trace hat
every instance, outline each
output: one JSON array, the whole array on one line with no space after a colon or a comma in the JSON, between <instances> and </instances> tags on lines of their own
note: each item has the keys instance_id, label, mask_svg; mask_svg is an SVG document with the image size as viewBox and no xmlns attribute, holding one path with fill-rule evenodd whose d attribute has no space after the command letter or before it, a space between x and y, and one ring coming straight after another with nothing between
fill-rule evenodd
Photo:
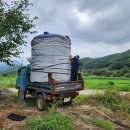
<instances>
[{"instance_id":1,"label":"hat","mask_svg":"<svg viewBox=\"0 0 130 130\"><path fill-rule=\"evenodd\" d=\"M79 55L76 55L77 58L80 58Z\"/></svg>"}]
</instances>

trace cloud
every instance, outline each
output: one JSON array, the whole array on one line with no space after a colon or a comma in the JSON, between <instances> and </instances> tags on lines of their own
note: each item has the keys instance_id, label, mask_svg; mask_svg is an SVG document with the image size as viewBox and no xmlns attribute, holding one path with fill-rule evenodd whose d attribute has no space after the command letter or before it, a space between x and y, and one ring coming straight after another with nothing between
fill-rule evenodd
<instances>
[{"instance_id":1,"label":"cloud","mask_svg":"<svg viewBox=\"0 0 130 130\"><path fill-rule=\"evenodd\" d=\"M101 57L112 54L117 53L123 52L123 51L128 49L129 47L129 45L130 43L126 43L122 44L119 46L117 44L114 46L111 44L106 44L102 43L92 44L91 45L88 43L89 44L83 43L79 44L72 44L72 55L78 55L76 54L80 55L81 58L86 57L96 58L97 57Z\"/></svg>"},{"instance_id":2,"label":"cloud","mask_svg":"<svg viewBox=\"0 0 130 130\"><path fill-rule=\"evenodd\" d=\"M93 0L52 0L43 1L41 0L31 0L34 4L34 8L33 12L35 12L34 14L38 15L39 16L38 25L39 26L44 29L49 30L52 32L57 32L62 34L67 33L73 38L79 39L82 41L95 43L104 42L108 44L122 44L122 43L130 41L130 36L129 38L130 32L130 7L129 9L130 1L128 0L123 1L121 0L99 0L101 1Z\"/></svg>"},{"instance_id":3,"label":"cloud","mask_svg":"<svg viewBox=\"0 0 130 130\"><path fill-rule=\"evenodd\" d=\"M126 42L130 41L130 36L129 38L130 32L130 15L129 13L130 9L128 5L130 4L130 1L116 1L114 2L110 0L109 2L104 0L98 1L98 4L96 0L93 0L86 0L83 4L82 2L84 8L81 9L82 6L81 5L79 9L77 6L77 11L74 13L79 14L81 14L81 16L84 16L84 21L81 20L82 17L78 16L75 20L72 20L76 22L72 22L75 24L71 24L70 28L71 27L74 33L72 34L77 37L78 37L84 41L95 43L102 42L104 42L108 44L122 44L125 42ZM94 1L95 1L95 5L94 6ZM86 10L85 8L86 6ZM85 19L86 17L86 21Z\"/></svg>"},{"instance_id":4,"label":"cloud","mask_svg":"<svg viewBox=\"0 0 130 130\"><path fill-rule=\"evenodd\" d=\"M38 32L38 34L42 33L45 31L49 31L50 33L54 33L64 35L69 35L72 41L72 53L73 55L77 53L83 57L98 57L113 53L121 52L126 50L129 49L130 37L130 10L129 6L130 4L130 0L99 0L101 1L93 0L31 0L31 1L34 5L30 9L31 16L37 16L40 18L35 22L36 24L36 29ZM33 35L28 37L30 38L29 39L33 39ZM27 51L28 50L24 48L23 50ZM30 45L28 45L29 50L30 49ZM28 52L25 52L25 57L27 53Z\"/></svg>"}]
</instances>

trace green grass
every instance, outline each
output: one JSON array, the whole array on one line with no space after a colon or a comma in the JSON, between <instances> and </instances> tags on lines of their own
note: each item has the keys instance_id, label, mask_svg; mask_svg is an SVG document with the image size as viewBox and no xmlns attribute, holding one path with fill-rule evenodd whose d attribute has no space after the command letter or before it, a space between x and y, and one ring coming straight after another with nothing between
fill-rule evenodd
<instances>
[{"instance_id":1,"label":"green grass","mask_svg":"<svg viewBox=\"0 0 130 130\"><path fill-rule=\"evenodd\" d=\"M58 103L59 102L57 102L50 104L48 107L49 113L43 116L41 116L31 117L26 120L26 130L74 130L75 126L74 125L73 119L69 116L57 113L56 111Z\"/></svg>"},{"instance_id":2,"label":"green grass","mask_svg":"<svg viewBox=\"0 0 130 130\"><path fill-rule=\"evenodd\" d=\"M123 112L130 113L130 95L126 94L128 95L120 95L119 92L113 91L107 91L103 94L99 94L91 95L86 96L88 95L80 95L74 99L73 105L88 104L92 104L90 105L104 107L111 109L113 111L118 111Z\"/></svg>"},{"instance_id":3,"label":"green grass","mask_svg":"<svg viewBox=\"0 0 130 130\"><path fill-rule=\"evenodd\" d=\"M15 92L13 92L9 94L8 97L14 101L17 101L18 97L18 94Z\"/></svg>"},{"instance_id":4,"label":"green grass","mask_svg":"<svg viewBox=\"0 0 130 130\"><path fill-rule=\"evenodd\" d=\"M25 108L32 107L36 107L35 99L36 101L35 97L27 97L23 104L24 109Z\"/></svg>"},{"instance_id":5,"label":"green grass","mask_svg":"<svg viewBox=\"0 0 130 130\"><path fill-rule=\"evenodd\" d=\"M30 130L28 129L35 130L74 130L74 126L73 121L69 116L64 115L55 113L56 114L50 114L45 116L33 117L29 118L26 122L26 130Z\"/></svg>"},{"instance_id":6,"label":"green grass","mask_svg":"<svg viewBox=\"0 0 130 130\"><path fill-rule=\"evenodd\" d=\"M14 76L0 76L0 89L3 88L14 88L15 87L16 77Z\"/></svg>"},{"instance_id":7,"label":"green grass","mask_svg":"<svg viewBox=\"0 0 130 130\"><path fill-rule=\"evenodd\" d=\"M126 91L130 91L130 79L126 79L114 78L93 78L87 77L84 79L84 83L85 89L100 89L115 90Z\"/></svg>"},{"instance_id":8,"label":"green grass","mask_svg":"<svg viewBox=\"0 0 130 130\"><path fill-rule=\"evenodd\" d=\"M84 103L91 104L91 105L105 107L111 109L113 111L118 111L123 112L130 113L130 96L128 95L120 95L120 93L115 91L107 91L103 94L99 94L91 95L84 97ZM82 100L80 100L81 102L81 104L83 104ZM77 103L78 105L79 100ZM76 101L78 100L76 99L75 99Z\"/></svg>"},{"instance_id":9,"label":"green grass","mask_svg":"<svg viewBox=\"0 0 130 130\"><path fill-rule=\"evenodd\" d=\"M104 130L114 130L113 127L113 123L109 121L99 118L94 118L92 121L95 125L103 129Z\"/></svg>"},{"instance_id":10,"label":"green grass","mask_svg":"<svg viewBox=\"0 0 130 130\"><path fill-rule=\"evenodd\" d=\"M89 97L90 96L85 95L80 95L75 98L74 99L72 103L73 106L81 105L87 102L85 101L88 101Z\"/></svg>"},{"instance_id":11,"label":"green grass","mask_svg":"<svg viewBox=\"0 0 130 130\"><path fill-rule=\"evenodd\" d=\"M87 77L84 79L84 83L85 89L101 89L114 90L129 91L130 91L130 79L125 79L115 78L111 78L101 77L103 78L99 77L101 78L97 77L93 78L89 77ZM15 87L16 77L14 76L0 76L0 88L9 88L13 87L11 88Z\"/></svg>"}]
</instances>

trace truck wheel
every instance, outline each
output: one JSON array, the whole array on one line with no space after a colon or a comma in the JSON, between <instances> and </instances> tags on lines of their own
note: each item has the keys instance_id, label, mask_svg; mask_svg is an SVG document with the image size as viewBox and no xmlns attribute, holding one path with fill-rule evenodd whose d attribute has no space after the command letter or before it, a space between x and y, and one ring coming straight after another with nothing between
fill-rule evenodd
<instances>
[{"instance_id":1,"label":"truck wheel","mask_svg":"<svg viewBox=\"0 0 130 130\"><path fill-rule=\"evenodd\" d=\"M41 111L46 110L47 106L47 101L43 98L42 94L38 94L36 98L37 109Z\"/></svg>"},{"instance_id":2,"label":"truck wheel","mask_svg":"<svg viewBox=\"0 0 130 130\"><path fill-rule=\"evenodd\" d=\"M20 88L18 90L18 101L20 101L20 102L25 100L26 95L24 91Z\"/></svg>"}]
</instances>

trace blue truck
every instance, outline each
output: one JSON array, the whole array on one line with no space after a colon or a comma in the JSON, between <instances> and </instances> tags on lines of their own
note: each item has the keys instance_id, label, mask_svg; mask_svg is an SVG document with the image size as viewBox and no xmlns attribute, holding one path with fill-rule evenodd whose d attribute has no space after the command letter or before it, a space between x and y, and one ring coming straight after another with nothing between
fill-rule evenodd
<instances>
[{"instance_id":1,"label":"blue truck","mask_svg":"<svg viewBox=\"0 0 130 130\"><path fill-rule=\"evenodd\" d=\"M84 84L83 79L80 73L78 75L78 79L79 80L75 81L57 82L56 83L52 77L52 73L48 73L48 82L30 82L30 65L26 65L28 66L20 67L22 68L18 69L16 83L16 89L18 89L18 97L19 101L22 101L26 99L26 95L29 94L32 96L36 97L36 103L38 110L40 110L41 111L46 109L48 104L55 101L61 100L64 104L68 104L72 103L72 101L77 95L78 97L79 92L77 92L84 89Z\"/></svg>"}]
</instances>

